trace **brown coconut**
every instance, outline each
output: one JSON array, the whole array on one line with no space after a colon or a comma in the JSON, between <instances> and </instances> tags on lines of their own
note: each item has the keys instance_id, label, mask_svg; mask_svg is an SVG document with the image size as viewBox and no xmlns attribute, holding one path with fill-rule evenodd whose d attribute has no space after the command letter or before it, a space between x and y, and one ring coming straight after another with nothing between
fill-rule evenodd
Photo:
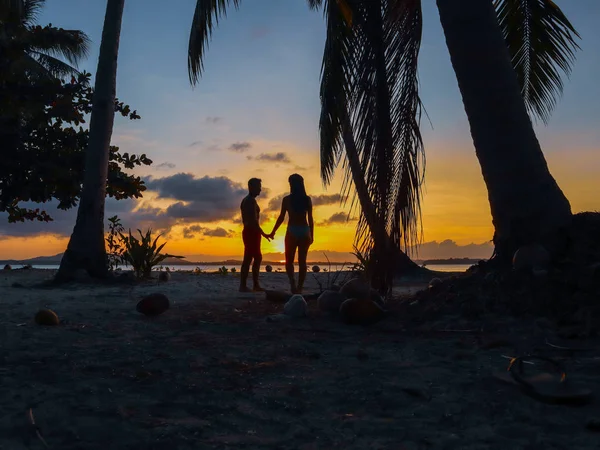
<instances>
[{"instance_id":1,"label":"brown coconut","mask_svg":"<svg viewBox=\"0 0 600 450\"><path fill-rule=\"evenodd\" d=\"M513 268L516 270L546 270L550 265L551 257L548 251L540 244L532 244L526 246L520 247L515 253L513 257Z\"/></svg>"},{"instance_id":2,"label":"brown coconut","mask_svg":"<svg viewBox=\"0 0 600 450\"><path fill-rule=\"evenodd\" d=\"M439 286L442 284L442 280L439 278L432 278L427 286L431 289Z\"/></svg>"},{"instance_id":3,"label":"brown coconut","mask_svg":"<svg viewBox=\"0 0 600 450\"><path fill-rule=\"evenodd\" d=\"M348 281L341 287L340 292L342 294L348 299L351 298L367 298L370 296L370 292L371 288L366 282L359 278L355 278Z\"/></svg>"},{"instance_id":4,"label":"brown coconut","mask_svg":"<svg viewBox=\"0 0 600 450\"><path fill-rule=\"evenodd\" d=\"M157 316L163 313L169 309L170 305L169 300L167 296L161 293L154 293L146 296L141 299L136 306L136 310L141 313L147 316Z\"/></svg>"},{"instance_id":5,"label":"brown coconut","mask_svg":"<svg viewBox=\"0 0 600 450\"><path fill-rule=\"evenodd\" d=\"M164 271L166 272L160 271L158 277L159 282L168 282L171 278L171 276L170 272Z\"/></svg>"},{"instance_id":6,"label":"brown coconut","mask_svg":"<svg viewBox=\"0 0 600 450\"><path fill-rule=\"evenodd\" d=\"M342 303L346 300L345 296L339 292L334 291L330 290L325 290L318 298L318 304L319 310L326 312L331 312L338 313Z\"/></svg>"},{"instance_id":7,"label":"brown coconut","mask_svg":"<svg viewBox=\"0 0 600 450\"><path fill-rule=\"evenodd\" d=\"M50 326L54 326L59 325L60 321L58 315L53 311L49 309L40 309L35 315L34 319L35 323L39 325Z\"/></svg>"},{"instance_id":8,"label":"brown coconut","mask_svg":"<svg viewBox=\"0 0 600 450\"><path fill-rule=\"evenodd\" d=\"M342 321L347 324L360 325L366 325L375 323L382 319L385 315L385 311L375 302L367 298L352 298L343 302L339 310Z\"/></svg>"}]
</instances>

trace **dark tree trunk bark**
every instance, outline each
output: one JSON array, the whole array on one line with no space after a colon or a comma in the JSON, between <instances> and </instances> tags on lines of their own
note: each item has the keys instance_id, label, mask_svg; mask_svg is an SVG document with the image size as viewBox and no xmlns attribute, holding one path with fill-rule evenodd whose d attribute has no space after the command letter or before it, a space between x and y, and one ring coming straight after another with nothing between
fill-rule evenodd
<instances>
[{"instance_id":1,"label":"dark tree trunk bark","mask_svg":"<svg viewBox=\"0 0 600 450\"><path fill-rule=\"evenodd\" d=\"M562 230L569 226L572 216L569 202L550 173L526 109L506 45L499 27L492 0L437 0L440 17L452 63L458 82L469 123L476 152L487 188L495 232L494 239L497 260L504 263L509 262L518 247L535 242L543 244L553 255L561 250L560 234Z\"/></svg>"},{"instance_id":2,"label":"dark tree trunk bark","mask_svg":"<svg viewBox=\"0 0 600 450\"><path fill-rule=\"evenodd\" d=\"M92 111L90 121L90 131L88 147L86 153L84 180L76 223L57 275L57 280L70 279L76 269L85 269L93 278L105 278L108 274L108 264L105 246L104 227L104 215L110 143L113 129L116 86L117 63L121 26L125 0L108 0L104 23L94 90Z\"/></svg>"}]
</instances>

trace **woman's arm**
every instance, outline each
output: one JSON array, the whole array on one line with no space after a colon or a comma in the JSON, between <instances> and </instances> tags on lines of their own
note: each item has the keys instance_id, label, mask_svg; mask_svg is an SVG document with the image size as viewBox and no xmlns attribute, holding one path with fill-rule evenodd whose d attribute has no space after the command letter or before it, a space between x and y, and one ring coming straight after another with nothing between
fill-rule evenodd
<instances>
[{"instance_id":1,"label":"woman's arm","mask_svg":"<svg viewBox=\"0 0 600 450\"><path fill-rule=\"evenodd\" d=\"M310 230L311 238L311 245L314 241L314 224L312 206L312 202L310 197L308 197L308 211L307 209L308 217L308 222Z\"/></svg>"},{"instance_id":2,"label":"woman's arm","mask_svg":"<svg viewBox=\"0 0 600 450\"><path fill-rule=\"evenodd\" d=\"M283 222L285 218L285 216L287 209L287 197L284 197L281 208L280 214L278 218L270 235L270 236L274 236L276 232Z\"/></svg>"}]
</instances>

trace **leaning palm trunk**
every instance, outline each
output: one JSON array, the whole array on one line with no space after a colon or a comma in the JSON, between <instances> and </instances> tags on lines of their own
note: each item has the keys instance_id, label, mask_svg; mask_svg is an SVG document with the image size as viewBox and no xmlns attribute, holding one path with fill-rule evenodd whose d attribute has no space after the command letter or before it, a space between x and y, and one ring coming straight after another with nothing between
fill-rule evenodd
<instances>
[{"instance_id":1,"label":"leaning palm trunk","mask_svg":"<svg viewBox=\"0 0 600 450\"><path fill-rule=\"evenodd\" d=\"M108 264L105 246L104 231L104 213L110 142L113 130L116 87L117 62L122 18L125 0L107 0L107 6L100 49L90 124L89 144L86 152L84 180L76 223L57 275L57 280L70 279L75 269L84 269L93 277L102 278L108 276Z\"/></svg>"},{"instance_id":2,"label":"leaning palm trunk","mask_svg":"<svg viewBox=\"0 0 600 450\"><path fill-rule=\"evenodd\" d=\"M345 110L342 114L342 137L344 144L346 158L350 169L350 173L363 216L369 229L369 234L373 240L373 248L382 249L382 253L390 256L393 272L402 273L420 268L406 253L405 253L397 246L393 244L385 229L383 221L379 220L364 179L364 170L361 164L355 141L352 132L350 121Z\"/></svg>"},{"instance_id":3,"label":"leaning palm trunk","mask_svg":"<svg viewBox=\"0 0 600 450\"><path fill-rule=\"evenodd\" d=\"M418 128L419 102L416 78L416 63L420 39L421 14L419 5L377 0L354 0L344 3L351 11L351 17L344 15L339 2L329 1L326 8L327 24L327 38L324 55L321 88L321 172L324 182L328 184L339 159L345 155L345 178L341 190L349 195L353 184L361 212L356 239L357 245L373 259L369 266L375 269L369 275L370 284L383 293L391 288L394 275L419 267L401 250L415 244L420 215L421 160L422 142Z\"/></svg>"},{"instance_id":4,"label":"leaning palm trunk","mask_svg":"<svg viewBox=\"0 0 600 450\"><path fill-rule=\"evenodd\" d=\"M501 262L509 262L515 252L520 246L536 242L542 243L554 254L560 250L561 244L559 238L561 230L569 226L572 215L569 202L550 173L526 109L515 72L492 5L492 0L437 0L440 17L452 63L458 82L469 123L476 152L487 188L495 232L494 239L496 259Z\"/></svg>"}]
</instances>

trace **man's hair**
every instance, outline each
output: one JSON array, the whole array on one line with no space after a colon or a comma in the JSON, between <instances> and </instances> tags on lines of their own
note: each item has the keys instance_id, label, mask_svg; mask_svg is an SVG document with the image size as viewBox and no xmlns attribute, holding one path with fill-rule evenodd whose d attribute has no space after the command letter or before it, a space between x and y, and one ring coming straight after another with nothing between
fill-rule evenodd
<instances>
[{"instance_id":1,"label":"man's hair","mask_svg":"<svg viewBox=\"0 0 600 450\"><path fill-rule=\"evenodd\" d=\"M249 188L253 186L257 186L261 184L262 180L258 178L251 178L248 182L248 188Z\"/></svg>"}]
</instances>

